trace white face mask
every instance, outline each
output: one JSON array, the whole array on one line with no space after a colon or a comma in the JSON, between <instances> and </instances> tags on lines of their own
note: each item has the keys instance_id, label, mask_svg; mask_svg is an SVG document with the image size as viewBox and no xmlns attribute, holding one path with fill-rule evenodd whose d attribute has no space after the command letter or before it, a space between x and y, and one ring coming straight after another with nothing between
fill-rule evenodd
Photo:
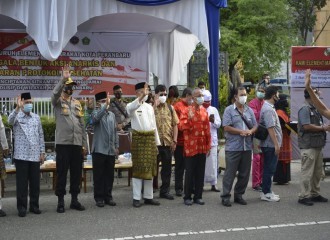
<instances>
[{"instance_id":1,"label":"white face mask","mask_svg":"<svg viewBox=\"0 0 330 240\"><path fill-rule=\"evenodd\" d=\"M247 100L247 96L239 96L239 98L238 102L243 105L245 104Z\"/></svg>"},{"instance_id":2,"label":"white face mask","mask_svg":"<svg viewBox=\"0 0 330 240\"><path fill-rule=\"evenodd\" d=\"M167 98L166 96L160 96L159 99L160 103L165 103Z\"/></svg>"},{"instance_id":3,"label":"white face mask","mask_svg":"<svg viewBox=\"0 0 330 240\"><path fill-rule=\"evenodd\" d=\"M148 99L148 95L147 95L141 100L144 102Z\"/></svg>"},{"instance_id":4,"label":"white face mask","mask_svg":"<svg viewBox=\"0 0 330 240\"><path fill-rule=\"evenodd\" d=\"M204 101L204 98L202 97L198 97L196 98L196 102L198 105L202 105Z\"/></svg>"}]
</instances>

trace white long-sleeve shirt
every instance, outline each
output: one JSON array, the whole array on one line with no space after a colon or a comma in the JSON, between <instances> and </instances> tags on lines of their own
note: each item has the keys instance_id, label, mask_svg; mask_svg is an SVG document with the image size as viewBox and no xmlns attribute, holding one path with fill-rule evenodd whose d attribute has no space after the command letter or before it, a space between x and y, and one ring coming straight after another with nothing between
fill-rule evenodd
<instances>
[{"instance_id":1,"label":"white long-sleeve shirt","mask_svg":"<svg viewBox=\"0 0 330 240\"><path fill-rule=\"evenodd\" d=\"M218 136L217 132L221 125L221 121L218 110L214 107L210 106L206 109L209 117L212 114L214 114L214 123L213 123L210 122L211 142L211 146L217 146L218 144Z\"/></svg>"},{"instance_id":2,"label":"white long-sleeve shirt","mask_svg":"<svg viewBox=\"0 0 330 240\"><path fill-rule=\"evenodd\" d=\"M8 149L8 144L5 132L5 127L3 123L1 115L0 116L0 139L1 145L3 149Z\"/></svg>"},{"instance_id":3,"label":"white long-sleeve shirt","mask_svg":"<svg viewBox=\"0 0 330 240\"><path fill-rule=\"evenodd\" d=\"M137 98L132 102L128 104L127 103L126 109L128 114L131 119L131 125L132 129L139 131L150 131L155 130L155 137L156 145L160 145L159 135L158 134L155 117L154 110L152 106L144 102L140 103L138 98Z\"/></svg>"}]
</instances>

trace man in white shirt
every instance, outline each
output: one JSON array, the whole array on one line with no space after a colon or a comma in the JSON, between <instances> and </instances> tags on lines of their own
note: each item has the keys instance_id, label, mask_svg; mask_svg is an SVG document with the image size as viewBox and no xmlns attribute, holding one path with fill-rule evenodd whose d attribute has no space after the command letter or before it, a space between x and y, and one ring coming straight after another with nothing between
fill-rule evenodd
<instances>
[{"instance_id":1,"label":"man in white shirt","mask_svg":"<svg viewBox=\"0 0 330 240\"><path fill-rule=\"evenodd\" d=\"M152 180L155 175L156 177L157 169L157 156L158 152L157 147L160 143L156 123L154 111L153 107L145 102L148 97L149 91L147 83L142 82L135 85L136 94L137 98L132 102L127 105L126 109L128 114L131 119L132 135L132 146L133 176L132 182L133 184L133 207L141 207L140 201L141 199L142 181L144 184L144 194L143 192L144 203L150 205L161 205L158 201L153 200L153 189Z\"/></svg>"},{"instance_id":2,"label":"man in white shirt","mask_svg":"<svg viewBox=\"0 0 330 240\"><path fill-rule=\"evenodd\" d=\"M2 203L1 199L2 191L1 180L4 180L6 177L6 170L4 161L3 156L9 155L8 154L9 150L8 148L8 144L5 132L5 127L2 121L1 114L0 117L0 140L1 144L0 149L0 217L2 217L6 216L6 214L2 209Z\"/></svg>"}]
</instances>

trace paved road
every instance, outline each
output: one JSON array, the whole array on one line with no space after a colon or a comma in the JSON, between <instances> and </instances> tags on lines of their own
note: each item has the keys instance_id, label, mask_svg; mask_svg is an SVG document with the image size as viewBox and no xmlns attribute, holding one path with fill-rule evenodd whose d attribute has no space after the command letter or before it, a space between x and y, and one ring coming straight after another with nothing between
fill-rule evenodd
<instances>
[{"instance_id":1,"label":"paved road","mask_svg":"<svg viewBox=\"0 0 330 240\"><path fill-rule=\"evenodd\" d=\"M63 215L55 212L57 200L50 189L50 185L43 180L40 207L43 212L40 216L29 214L24 218L19 218L15 208L16 202L14 188L14 176L8 179L6 196L3 200L3 204L8 216L0 219L0 239L101 239L162 239L166 240L173 239L183 240L190 239L253 239L257 240L272 239L308 240L309 239L326 240L330 239L330 203L322 203L316 204L312 207L307 207L297 203L297 196L299 189L298 183L300 164L298 160L292 164L292 182L288 185L282 186L274 185L273 190L281 196L281 201L277 203L260 202L258 193L251 190L251 184L244 197L248 202L247 207L235 204L230 208L223 207L220 203L219 194L209 191L209 186L205 186L204 197L206 205L202 206L184 206L182 199L178 198L172 201L160 199L161 206L157 207L151 206L143 206L138 209L132 208L132 188L125 186L127 178L119 179L119 183L115 182L113 195L118 205L114 207L107 206L103 208L96 207L93 200L91 185L88 193L79 195L81 202L86 206L87 210L83 212L67 209ZM330 176L321 183L323 195L330 198ZM69 197L67 197L65 205L69 206ZM159 193L155 193L156 199ZM222 182L220 177L220 188Z\"/></svg>"}]
</instances>

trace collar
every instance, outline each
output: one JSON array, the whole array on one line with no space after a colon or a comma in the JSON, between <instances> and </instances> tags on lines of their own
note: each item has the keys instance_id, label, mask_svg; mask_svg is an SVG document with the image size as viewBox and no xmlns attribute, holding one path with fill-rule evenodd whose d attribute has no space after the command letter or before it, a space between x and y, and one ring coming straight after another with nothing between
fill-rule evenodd
<instances>
[{"instance_id":1,"label":"collar","mask_svg":"<svg viewBox=\"0 0 330 240\"><path fill-rule=\"evenodd\" d=\"M238 108L236 104L234 103L233 102L234 109ZM246 108L246 104L243 105L243 110L247 109Z\"/></svg>"},{"instance_id":2,"label":"collar","mask_svg":"<svg viewBox=\"0 0 330 240\"><path fill-rule=\"evenodd\" d=\"M275 108L273 104L272 104L267 100L265 100L264 104L267 104L273 108Z\"/></svg>"}]
</instances>

